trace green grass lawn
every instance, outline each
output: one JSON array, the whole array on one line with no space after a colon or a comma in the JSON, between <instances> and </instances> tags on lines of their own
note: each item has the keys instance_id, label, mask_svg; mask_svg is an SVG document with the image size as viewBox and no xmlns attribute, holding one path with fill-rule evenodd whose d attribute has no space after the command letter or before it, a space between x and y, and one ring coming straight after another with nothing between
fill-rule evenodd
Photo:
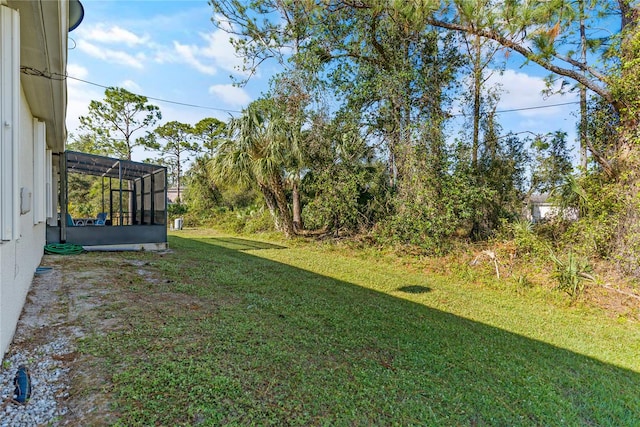
<instances>
[{"instance_id":1,"label":"green grass lawn","mask_svg":"<svg viewBox=\"0 0 640 427\"><path fill-rule=\"evenodd\" d=\"M148 277L114 281L113 285L132 295L130 304L112 308L126 314L126 327L85 339L82 350L104 359L111 366L115 409L122 425L321 425L331 426L410 425L509 425L640 426L640 324L612 319L596 309L576 308L530 292L517 292L506 286L493 286L466 273L451 277L435 276L370 253L356 254L301 242L271 243L219 235L209 230L179 232L170 237L172 252L161 256L153 253L122 254L145 262L155 281Z\"/></svg>"}]
</instances>

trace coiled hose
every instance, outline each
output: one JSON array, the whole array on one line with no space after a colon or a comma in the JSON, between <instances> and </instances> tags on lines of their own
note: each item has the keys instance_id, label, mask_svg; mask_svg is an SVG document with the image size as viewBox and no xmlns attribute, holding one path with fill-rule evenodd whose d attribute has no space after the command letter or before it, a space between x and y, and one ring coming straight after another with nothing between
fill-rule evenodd
<instances>
[{"instance_id":1,"label":"coiled hose","mask_svg":"<svg viewBox=\"0 0 640 427\"><path fill-rule=\"evenodd\" d=\"M71 243L58 243L54 244L49 244L45 245L45 253L49 254L68 255L79 254L83 252L84 248L80 245L75 244Z\"/></svg>"}]
</instances>

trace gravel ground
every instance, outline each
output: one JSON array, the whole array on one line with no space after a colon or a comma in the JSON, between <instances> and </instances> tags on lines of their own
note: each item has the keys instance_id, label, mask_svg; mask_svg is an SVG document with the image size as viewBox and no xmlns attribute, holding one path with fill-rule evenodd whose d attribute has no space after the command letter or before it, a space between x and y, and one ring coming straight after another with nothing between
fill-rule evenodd
<instances>
[{"instance_id":1,"label":"gravel ground","mask_svg":"<svg viewBox=\"0 0 640 427\"><path fill-rule=\"evenodd\" d=\"M68 387L68 379L69 369L62 364L66 357L71 352L69 338L58 338L51 342L36 346L30 349L12 349L3 362L3 367L0 377L2 387L0 395L3 403L0 415L0 427L28 427L40 425L55 425L56 420L67 413L68 409L62 402L69 396ZM31 397L26 404L13 403L14 391L13 381L19 365L25 365L29 370L31 379L32 391Z\"/></svg>"},{"instance_id":2,"label":"gravel ground","mask_svg":"<svg viewBox=\"0 0 640 427\"><path fill-rule=\"evenodd\" d=\"M109 292L104 285L104 276L116 274L113 270L97 264L95 257L85 255L73 256L46 255L43 259L44 273L35 275L12 342L0 366L0 427L67 426L89 426L108 425L113 421L109 415L109 397L100 392L104 384L103 367L88 356L77 351L78 340L87 334L108 327L111 320L100 318L100 310L109 298ZM19 404L13 401L14 393L14 379L20 365L26 366L30 374L32 389L31 397L26 404Z\"/></svg>"},{"instance_id":3,"label":"gravel ground","mask_svg":"<svg viewBox=\"0 0 640 427\"><path fill-rule=\"evenodd\" d=\"M80 331L77 327L66 322L70 320L66 294L62 290L62 278L61 269L47 268L44 274L36 274L21 315L13 341L4 357L0 374L0 427L9 427L49 425L56 425L58 420L68 412L65 402L69 395L69 362L72 358L75 339ZM26 366L30 374L32 391L30 399L24 405L14 401L14 379L20 365Z\"/></svg>"}]
</instances>

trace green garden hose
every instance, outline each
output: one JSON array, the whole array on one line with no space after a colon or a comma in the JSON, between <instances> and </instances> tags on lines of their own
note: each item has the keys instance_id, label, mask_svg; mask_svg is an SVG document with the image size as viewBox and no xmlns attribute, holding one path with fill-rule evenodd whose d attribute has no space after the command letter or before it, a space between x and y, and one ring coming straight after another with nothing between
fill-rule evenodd
<instances>
[{"instance_id":1,"label":"green garden hose","mask_svg":"<svg viewBox=\"0 0 640 427\"><path fill-rule=\"evenodd\" d=\"M45 245L45 253L49 254L70 255L82 253L85 249L80 245L69 243L58 243L56 244L51 244Z\"/></svg>"}]
</instances>

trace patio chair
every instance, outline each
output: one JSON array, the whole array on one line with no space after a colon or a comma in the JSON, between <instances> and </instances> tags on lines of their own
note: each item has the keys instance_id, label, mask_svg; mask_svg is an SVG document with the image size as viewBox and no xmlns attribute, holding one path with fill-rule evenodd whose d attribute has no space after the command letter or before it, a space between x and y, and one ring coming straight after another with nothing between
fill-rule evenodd
<instances>
[{"instance_id":1,"label":"patio chair","mask_svg":"<svg viewBox=\"0 0 640 427\"><path fill-rule=\"evenodd\" d=\"M105 212L100 212L102 213L98 213L96 220L94 224L97 225L105 225L107 216L107 213Z\"/></svg>"},{"instance_id":2,"label":"patio chair","mask_svg":"<svg viewBox=\"0 0 640 427\"><path fill-rule=\"evenodd\" d=\"M71 227L71 226L75 226L75 223L71 215L72 214L66 213L66 226Z\"/></svg>"}]
</instances>

